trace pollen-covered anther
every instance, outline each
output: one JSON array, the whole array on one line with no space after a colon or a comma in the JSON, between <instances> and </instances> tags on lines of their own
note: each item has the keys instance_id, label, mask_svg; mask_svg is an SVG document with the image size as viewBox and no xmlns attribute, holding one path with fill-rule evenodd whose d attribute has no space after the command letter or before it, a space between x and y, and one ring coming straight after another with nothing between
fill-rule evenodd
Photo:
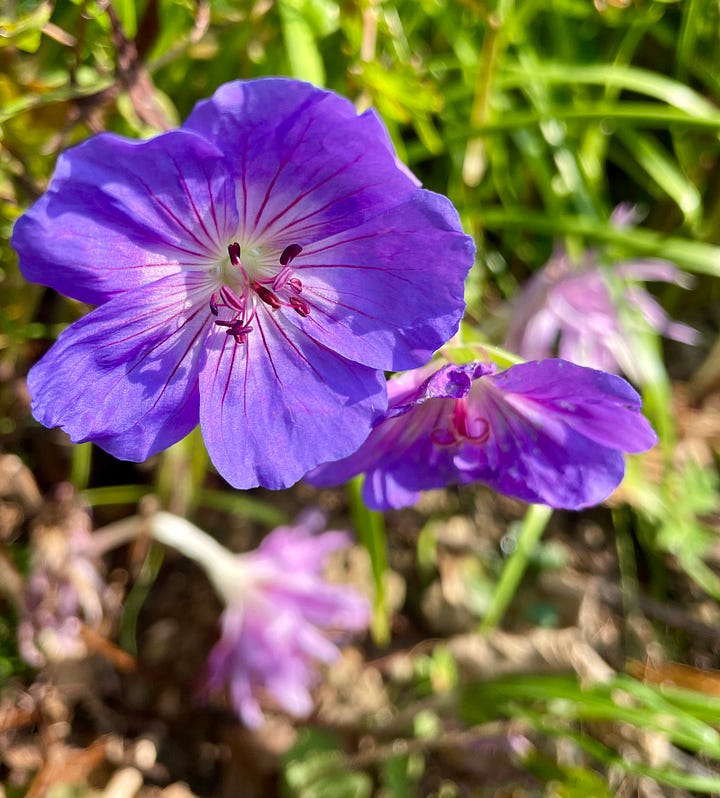
<instances>
[{"instance_id":1,"label":"pollen-covered anther","mask_svg":"<svg viewBox=\"0 0 720 798\"><path fill-rule=\"evenodd\" d=\"M284 266L288 265L302 250L302 246L296 243L294 243L286 247L283 251L280 256L280 264Z\"/></svg>"},{"instance_id":2,"label":"pollen-covered anther","mask_svg":"<svg viewBox=\"0 0 720 798\"><path fill-rule=\"evenodd\" d=\"M237 343L245 343L247 339L247 335L253 330L252 326L248 325L241 319L237 319L233 321L216 320L215 324L220 327L224 327L227 335L232 336Z\"/></svg>"},{"instance_id":3,"label":"pollen-covered anther","mask_svg":"<svg viewBox=\"0 0 720 798\"><path fill-rule=\"evenodd\" d=\"M292 295L289 299L290 306L302 317L307 317L310 313L310 309L305 301Z\"/></svg>"},{"instance_id":4,"label":"pollen-covered anther","mask_svg":"<svg viewBox=\"0 0 720 798\"><path fill-rule=\"evenodd\" d=\"M251 288L255 291L262 301L269 305L274 310L279 309L283 304L276 294L256 281L251 282Z\"/></svg>"},{"instance_id":5,"label":"pollen-covered anther","mask_svg":"<svg viewBox=\"0 0 720 798\"><path fill-rule=\"evenodd\" d=\"M239 243L233 241L228 247L228 252L230 259L231 264L234 266L240 266L241 262L240 258L241 250Z\"/></svg>"},{"instance_id":6,"label":"pollen-covered anther","mask_svg":"<svg viewBox=\"0 0 720 798\"><path fill-rule=\"evenodd\" d=\"M285 248L280 256L280 263L282 267L273 280L272 286L275 291L279 291L287 285L289 285L292 291L297 294L301 293L302 289L302 282L298 278L293 276L293 271L290 265L291 261L302 251L302 247L298 244L291 244Z\"/></svg>"}]
</instances>

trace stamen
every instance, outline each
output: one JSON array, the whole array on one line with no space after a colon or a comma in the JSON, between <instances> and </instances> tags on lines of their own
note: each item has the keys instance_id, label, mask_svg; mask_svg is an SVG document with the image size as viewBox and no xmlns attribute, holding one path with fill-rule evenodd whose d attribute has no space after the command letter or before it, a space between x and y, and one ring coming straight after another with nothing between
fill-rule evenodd
<instances>
[{"instance_id":1,"label":"stamen","mask_svg":"<svg viewBox=\"0 0 720 798\"><path fill-rule=\"evenodd\" d=\"M234 337L237 342L244 343L247 337L248 333L252 331L253 327L244 323L241 319L231 321L216 320L215 323L218 327L224 327L227 334Z\"/></svg>"},{"instance_id":2,"label":"stamen","mask_svg":"<svg viewBox=\"0 0 720 798\"><path fill-rule=\"evenodd\" d=\"M270 306L274 310L279 309L282 305L282 303L278 297L270 290L256 281L251 282L251 288L256 292L260 299Z\"/></svg>"},{"instance_id":3,"label":"stamen","mask_svg":"<svg viewBox=\"0 0 720 798\"><path fill-rule=\"evenodd\" d=\"M307 317L310 313L310 309L305 301L294 296L289 297L289 302L291 306L299 315L303 317Z\"/></svg>"},{"instance_id":4,"label":"stamen","mask_svg":"<svg viewBox=\"0 0 720 798\"><path fill-rule=\"evenodd\" d=\"M229 307L239 312L243 312L245 308L245 299L238 297L228 286L224 285L220 288L220 294L227 307Z\"/></svg>"},{"instance_id":5,"label":"stamen","mask_svg":"<svg viewBox=\"0 0 720 798\"><path fill-rule=\"evenodd\" d=\"M219 316L219 311L217 299L217 293L213 293L211 297L209 305L210 305L210 309L211 313L215 316Z\"/></svg>"},{"instance_id":6,"label":"stamen","mask_svg":"<svg viewBox=\"0 0 720 798\"><path fill-rule=\"evenodd\" d=\"M233 241L228 247L228 252L230 259L231 264L234 266L240 266L241 264L240 258L241 250L239 243Z\"/></svg>"},{"instance_id":7,"label":"stamen","mask_svg":"<svg viewBox=\"0 0 720 798\"><path fill-rule=\"evenodd\" d=\"M472 409L468 406L467 397L455 400L452 422L454 428L457 434L461 439L465 439L475 444L482 444L486 442L490 434L490 428L486 419L475 413L471 415Z\"/></svg>"},{"instance_id":8,"label":"stamen","mask_svg":"<svg viewBox=\"0 0 720 798\"><path fill-rule=\"evenodd\" d=\"M288 282L290 287L295 293L299 294L302 292L303 286L301 280L297 278L293 277Z\"/></svg>"},{"instance_id":9,"label":"stamen","mask_svg":"<svg viewBox=\"0 0 720 798\"><path fill-rule=\"evenodd\" d=\"M275 291L281 290L290 281L292 274L292 269L286 264L278 273L272 282L272 286Z\"/></svg>"},{"instance_id":10,"label":"stamen","mask_svg":"<svg viewBox=\"0 0 720 798\"><path fill-rule=\"evenodd\" d=\"M295 243L286 247L283 251L280 257L280 264L284 266L288 264L302 251L302 246Z\"/></svg>"}]
</instances>

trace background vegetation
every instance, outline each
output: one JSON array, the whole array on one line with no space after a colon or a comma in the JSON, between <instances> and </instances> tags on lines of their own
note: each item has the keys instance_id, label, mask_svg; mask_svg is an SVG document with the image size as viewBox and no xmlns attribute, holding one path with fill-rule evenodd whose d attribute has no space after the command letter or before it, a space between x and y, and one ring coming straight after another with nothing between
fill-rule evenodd
<instances>
[{"instance_id":1,"label":"background vegetation","mask_svg":"<svg viewBox=\"0 0 720 798\"><path fill-rule=\"evenodd\" d=\"M717 448L720 437L720 280L720 19L712 0L328 0L6 0L0 4L0 535L0 778L7 796L293 796L601 796L720 794L720 680L719 668L720 560ZM102 129L143 138L180 123L193 106L226 80L281 74L313 81L380 111L402 158L430 189L450 195L479 250L467 291L466 341L500 344L518 290L561 244L577 260L591 247L602 264L640 257L665 258L695 276L692 291L666 285L656 293L667 312L703 333L700 346L666 345L648 331L632 343L646 376L641 391L662 443L652 454L631 460L625 484L606 506L583 514L552 513L496 497L482 488L429 493L415 509L377 517L359 506L356 485L345 491L232 492L212 473L196 436L141 467L117 462L89 446L71 447L62 434L40 428L30 417L23 375L63 328L88 310L22 280L8 242L13 222L46 187L59 151ZM223 704L192 700L192 686L216 633L218 606L201 572L185 561L139 545L114 552L105 561L115 608L82 659L32 670L19 656L16 637L36 521L58 510L57 485L68 482L93 511L96 527L130 514L148 492L239 550L255 545L265 531L313 502L328 510L335 525L352 525L370 556L355 551L344 567L376 597L373 637L349 652L319 691L317 716L300 725L275 716L259 735L245 732ZM619 203L638 205L644 217L639 226L619 228L609 217Z\"/></svg>"}]
</instances>

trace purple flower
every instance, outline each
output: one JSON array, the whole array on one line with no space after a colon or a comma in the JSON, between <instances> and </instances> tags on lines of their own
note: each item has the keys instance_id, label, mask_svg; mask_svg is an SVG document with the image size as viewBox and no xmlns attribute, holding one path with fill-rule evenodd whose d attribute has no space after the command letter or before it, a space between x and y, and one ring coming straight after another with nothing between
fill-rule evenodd
<instances>
[{"instance_id":1,"label":"purple flower","mask_svg":"<svg viewBox=\"0 0 720 798\"><path fill-rule=\"evenodd\" d=\"M221 620L221 638L209 654L204 687L212 693L227 687L235 710L248 726L257 727L264 721L259 699L266 693L284 710L295 716L307 716L313 705L310 689L318 679L317 663L330 663L340 655L330 636L365 630L369 622L369 605L366 599L350 587L327 582L321 573L328 555L348 545L349 537L343 532L331 531L315 535L324 525L322 513L309 513L293 527L280 527L267 536L256 551L234 557L231 569L219 580L217 573L210 574L228 602Z\"/></svg>"},{"instance_id":2,"label":"purple flower","mask_svg":"<svg viewBox=\"0 0 720 798\"><path fill-rule=\"evenodd\" d=\"M543 503L557 508L578 509L603 501L621 481L625 470L622 452L641 452L655 445L656 435L640 412L641 400L635 390L622 378L556 359L519 364L497 374L494 365L476 362L463 365L434 363L389 380L389 410L356 453L340 461L320 466L307 476L312 484L323 486L341 483L360 473L365 473L364 498L371 509L399 508L416 502L419 491L455 484L464 485L482 481L502 493L530 502Z\"/></svg>"},{"instance_id":3,"label":"purple flower","mask_svg":"<svg viewBox=\"0 0 720 798\"><path fill-rule=\"evenodd\" d=\"M139 461L172 445L200 423L211 460L233 486L284 488L319 463L345 456L359 446L388 402L383 371L419 366L456 331L463 309L463 282L473 258L473 243L461 230L457 214L448 199L422 189L397 160L384 127L372 110L358 116L347 99L286 78L224 84L210 100L199 103L182 127L146 141L131 141L110 133L95 136L61 156L47 193L16 223L12 240L26 278L98 307L67 330L28 376L34 416L45 426L63 428L74 442L92 441L119 458Z\"/></svg>"},{"instance_id":4,"label":"purple flower","mask_svg":"<svg viewBox=\"0 0 720 798\"><path fill-rule=\"evenodd\" d=\"M638 382L643 382L642 366L633 350L632 341L636 331L645 327L671 339L688 344L696 344L700 335L692 327L671 320L657 301L639 283L643 281L659 281L689 287L688 277L670 262L654 259L643 259L618 262L606 268L600 265L595 250L587 250L583 264L575 266L564 249L558 248L551 259L516 296L505 346L528 359L538 359L556 354L575 363L616 373L622 372ZM631 223L636 216L632 210L621 204L611 217L619 227Z\"/></svg>"}]
</instances>

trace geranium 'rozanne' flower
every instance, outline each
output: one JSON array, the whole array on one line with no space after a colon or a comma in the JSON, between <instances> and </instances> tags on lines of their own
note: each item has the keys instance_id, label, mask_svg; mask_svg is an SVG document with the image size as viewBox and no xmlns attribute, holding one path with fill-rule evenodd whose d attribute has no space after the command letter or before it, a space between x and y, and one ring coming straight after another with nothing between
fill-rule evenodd
<instances>
[{"instance_id":1,"label":"geranium 'rozanne' flower","mask_svg":"<svg viewBox=\"0 0 720 798\"><path fill-rule=\"evenodd\" d=\"M623 452L633 453L647 450L656 443L657 437L640 411L641 401L636 391L620 377L553 358L516 365L498 373L492 364L477 362L460 365L435 362L389 380L389 409L357 452L344 459L315 468L306 478L318 487L341 483L360 473L365 473L364 500L373 509L399 508L416 502L420 490L483 482L506 495L563 509L578 509L602 502L620 482L624 474Z\"/></svg>"},{"instance_id":2,"label":"geranium 'rozanne' flower","mask_svg":"<svg viewBox=\"0 0 720 798\"><path fill-rule=\"evenodd\" d=\"M328 582L322 573L329 555L349 545L350 537L341 531L320 532L326 520L320 511L307 511L292 525L277 528L267 536L256 550L235 556L192 524L168 513L158 513L151 519L150 530L155 538L180 550L204 568L226 605L222 615L220 639L210 652L204 676L204 690L212 694L227 689L233 706L246 725L257 728L264 721L260 701L266 695L288 713L300 717L309 715L313 705L310 690L318 680L318 663L332 663L340 654L334 639L367 629L370 617L369 601L352 587Z\"/></svg>"},{"instance_id":3,"label":"geranium 'rozanne' flower","mask_svg":"<svg viewBox=\"0 0 720 798\"><path fill-rule=\"evenodd\" d=\"M64 332L28 376L33 414L44 425L62 427L75 442L92 441L119 458L140 461L176 442L200 422L211 460L233 486L284 488L318 463L345 456L358 447L388 402L383 371L417 367L456 331L463 309L463 282L472 261L473 247L448 199L423 189L397 161L385 129L372 110L358 116L347 99L288 78L226 83L209 100L199 103L181 128L142 142L102 133L61 155L48 190L16 224L12 239L25 277L98 307Z\"/></svg>"}]
</instances>

